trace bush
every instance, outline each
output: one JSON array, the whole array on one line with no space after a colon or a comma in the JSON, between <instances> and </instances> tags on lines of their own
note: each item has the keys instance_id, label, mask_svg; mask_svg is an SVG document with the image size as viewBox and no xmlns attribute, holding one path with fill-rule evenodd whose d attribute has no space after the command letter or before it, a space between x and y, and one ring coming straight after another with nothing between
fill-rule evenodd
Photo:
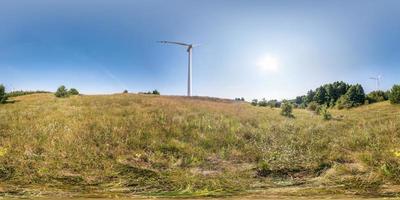
<instances>
[{"instance_id":1,"label":"bush","mask_svg":"<svg viewBox=\"0 0 400 200\"><path fill-rule=\"evenodd\" d=\"M276 100L269 100L267 103L268 106L269 104L269 107L274 108L279 108L280 107L280 103Z\"/></svg>"},{"instance_id":2,"label":"bush","mask_svg":"<svg viewBox=\"0 0 400 200\"><path fill-rule=\"evenodd\" d=\"M400 104L400 85L394 85L391 90L390 92L390 96L389 99L392 104Z\"/></svg>"},{"instance_id":3,"label":"bush","mask_svg":"<svg viewBox=\"0 0 400 200\"><path fill-rule=\"evenodd\" d=\"M123 93L123 94L127 94L128 92L128 90L124 90Z\"/></svg>"},{"instance_id":4,"label":"bush","mask_svg":"<svg viewBox=\"0 0 400 200\"><path fill-rule=\"evenodd\" d=\"M154 91L143 92L139 92L139 94L143 94L150 95L148 94L156 95L160 95L160 92L156 90L152 90Z\"/></svg>"},{"instance_id":5,"label":"bush","mask_svg":"<svg viewBox=\"0 0 400 200\"><path fill-rule=\"evenodd\" d=\"M383 91L373 91L367 95L367 97L368 103L372 103L384 101L388 100L388 98L387 93L386 93Z\"/></svg>"},{"instance_id":6,"label":"bush","mask_svg":"<svg viewBox=\"0 0 400 200\"><path fill-rule=\"evenodd\" d=\"M262 107L266 107L268 104L267 105L267 101L264 97L262 100L258 102L258 105Z\"/></svg>"},{"instance_id":7,"label":"bush","mask_svg":"<svg viewBox=\"0 0 400 200\"><path fill-rule=\"evenodd\" d=\"M343 95L337 100L336 105L336 106L338 109L342 109L346 108L347 109L352 107L352 104L351 104L349 99L347 95Z\"/></svg>"},{"instance_id":8,"label":"bush","mask_svg":"<svg viewBox=\"0 0 400 200\"><path fill-rule=\"evenodd\" d=\"M252 101L251 99L251 105L256 106L258 105L258 100L257 99L253 99Z\"/></svg>"},{"instance_id":9,"label":"bush","mask_svg":"<svg viewBox=\"0 0 400 200\"><path fill-rule=\"evenodd\" d=\"M79 95L78 89L77 91L75 88L71 88L68 93L70 94L68 95Z\"/></svg>"},{"instance_id":10,"label":"bush","mask_svg":"<svg viewBox=\"0 0 400 200\"><path fill-rule=\"evenodd\" d=\"M320 105L318 104L316 108L315 113L319 115L321 112L321 111L325 105Z\"/></svg>"},{"instance_id":11,"label":"bush","mask_svg":"<svg viewBox=\"0 0 400 200\"><path fill-rule=\"evenodd\" d=\"M57 90L55 94L55 96L60 98L64 98L69 96L69 94L65 86L63 85L61 86L57 89Z\"/></svg>"},{"instance_id":12,"label":"bush","mask_svg":"<svg viewBox=\"0 0 400 200\"><path fill-rule=\"evenodd\" d=\"M234 99L236 100L234 101L243 101L244 102L245 101L244 97L239 97L241 98L238 97Z\"/></svg>"},{"instance_id":13,"label":"bush","mask_svg":"<svg viewBox=\"0 0 400 200\"><path fill-rule=\"evenodd\" d=\"M253 99L251 103L251 105L256 106L258 105L258 100L257 99Z\"/></svg>"},{"instance_id":14,"label":"bush","mask_svg":"<svg viewBox=\"0 0 400 200\"><path fill-rule=\"evenodd\" d=\"M5 92L5 88L4 85L0 85L0 103L5 103L7 99L7 96Z\"/></svg>"},{"instance_id":15,"label":"bush","mask_svg":"<svg viewBox=\"0 0 400 200\"><path fill-rule=\"evenodd\" d=\"M299 105L298 108L302 109L306 109L307 107L305 103L303 103Z\"/></svg>"},{"instance_id":16,"label":"bush","mask_svg":"<svg viewBox=\"0 0 400 200\"><path fill-rule=\"evenodd\" d=\"M333 117L332 116L329 112L326 105L322 106L320 106L319 110L319 114L321 115L324 120L329 120Z\"/></svg>"},{"instance_id":17,"label":"bush","mask_svg":"<svg viewBox=\"0 0 400 200\"><path fill-rule=\"evenodd\" d=\"M312 111L316 111L319 105L317 102L313 101L309 103L307 107L308 110Z\"/></svg>"},{"instance_id":18,"label":"bush","mask_svg":"<svg viewBox=\"0 0 400 200\"><path fill-rule=\"evenodd\" d=\"M281 115L288 117L294 117L292 113L293 107L293 105L289 102L285 102L281 104Z\"/></svg>"},{"instance_id":19,"label":"bush","mask_svg":"<svg viewBox=\"0 0 400 200\"><path fill-rule=\"evenodd\" d=\"M268 164L266 161L263 161L259 163L257 169L257 175L263 177L265 177L272 173L272 169L271 171Z\"/></svg>"},{"instance_id":20,"label":"bush","mask_svg":"<svg viewBox=\"0 0 400 200\"><path fill-rule=\"evenodd\" d=\"M389 101L390 94L390 90L387 90L385 93L385 95L388 99Z\"/></svg>"}]
</instances>

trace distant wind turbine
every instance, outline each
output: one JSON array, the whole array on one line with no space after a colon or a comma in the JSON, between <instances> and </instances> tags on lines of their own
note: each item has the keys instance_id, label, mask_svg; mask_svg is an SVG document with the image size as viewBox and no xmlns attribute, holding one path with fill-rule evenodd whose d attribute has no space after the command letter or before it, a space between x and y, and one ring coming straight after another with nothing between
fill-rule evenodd
<instances>
[{"instance_id":1,"label":"distant wind turbine","mask_svg":"<svg viewBox=\"0 0 400 200\"><path fill-rule=\"evenodd\" d=\"M193 47L196 47L192 44L189 44L180 42L166 41L158 41L159 43L170 44L180 45L185 47L187 48L188 56L188 73L187 92L187 96L192 96L192 51Z\"/></svg>"},{"instance_id":2,"label":"distant wind turbine","mask_svg":"<svg viewBox=\"0 0 400 200\"><path fill-rule=\"evenodd\" d=\"M380 88L380 84L382 77L383 76L379 75L376 77L371 77L369 78L376 81L376 90L378 91Z\"/></svg>"}]
</instances>

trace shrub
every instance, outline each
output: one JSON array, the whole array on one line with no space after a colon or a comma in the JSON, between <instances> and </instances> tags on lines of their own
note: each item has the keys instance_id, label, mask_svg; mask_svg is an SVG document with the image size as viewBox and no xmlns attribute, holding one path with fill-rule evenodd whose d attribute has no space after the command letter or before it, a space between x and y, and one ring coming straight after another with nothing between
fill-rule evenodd
<instances>
[{"instance_id":1,"label":"shrub","mask_svg":"<svg viewBox=\"0 0 400 200\"><path fill-rule=\"evenodd\" d=\"M372 103L384 101L388 100L388 98L387 93L386 93L383 91L373 91L367 95L367 97L368 103Z\"/></svg>"},{"instance_id":2,"label":"shrub","mask_svg":"<svg viewBox=\"0 0 400 200\"><path fill-rule=\"evenodd\" d=\"M257 169L257 175L263 177L269 176L268 175L272 172L269 167L268 163L265 161L263 161L259 163Z\"/></svg>"},{"instance_id":3,"label":"shrub","mask_svg":"<svg viewBox=\"0 0 400 200\"><path fill-rule=\"evenodd\" d=\"M70 94L68 95L79 95L78 89L77 91L75 88L71 88L68 93Z\"/></svg>"},{"instance_id":4,"label":"shrub","mask_svg":"<svg viewBox=\"0 0 400 200\"><path fill-rule=\"evenodd\" d=\"M320 106L319 113L321 115L324 120L329 120L333 117L332 116L329 112L326 105L322 106Z\"/></svg>"},{"instance_id":5,"label":"shrub","mask_svg":"<svg viewBox=\"0 0 400 200\"><path fill-rule=\"evenodd\" d=\"M298 108L302 109L306 109L307 107L305 103L303 103L299 105Z\"/></svg>"},{"instance_id":6,"label":"shrub","mask_svg":"<svg viewBox=\"0 0 400 200\"><path fill-rule=\"evenodd\" d=\"M342 109L347 108L347 109L352 107L352 104L351 104L349 99L347 95L343 95L337 100L336 105L336 106L338 109Z\"/></svg>"},{"instance_id":7,"label":"shrub","mask_svg":"<svg viewBox=\"0 0 400 200\"><path fill-rule=\"evenodd\" d=\"M143 94L150 95L148 94L156 95L160 95L160 92L156 90L152 90L154 91L143 92L139 92L139 94Z\"/></svg>"},{"instance_id":8,"label":"shrub","mask_svg":"<svg viewBox=\"0 0 400 200\"><path fill-rule=\"evenodd\" d=\"M267 105L267 101L264 97L262 100L258 102L258 105L262 107L266 107L268 104Z\"/></svg>"},{"instance_id":9,"label":"shrub","mask_svg":"<svg viewBox=\"0 0 400 200\"><path fill-rule=\"evenodd\" d=\"M292 113L293 107L293 105L289 102L283 102L281 105L281 115L288 117L294 117Z\"/></svg>"},{"instance_id":10,"label":"shrub","mask_svg":"<svg viewBox=\"0 0 400 200\"><path fill-rule=\"evenodd\" d=\"M400 104L400 85L394 85L391 90L390 92L390 96L389 99L392 104Z\"/></svg>"},{"instance_id":11,"label":"shrub","mask_svg":"<svg viewBox=\"0 0 400 200\"><path fill-rule=\"evenodd\" d=\"M315 110L316 115L317 114L320 114L321 112L321 111L325 105L320 105L318 104Z\"/></svg>"},{"instance_id":12,"label":"shrub","mask_svg":"<svg viewBox=\"0 0 400 200\"><path fill-rule=\"evenodd\" d=\"M280 107L280 105L278 101L276 100L270 100L267 102L267 106L268 105L272 108L276 108Z\"/></svg>"},{"instance_id":13,"label":"shrub","mask_svg":"<svg viewBox=\"0 0 400 200\"><path fill-rule=\"evenodd\" d=\"M390 94L390 90L387 90L385 93L385 95L388 99L389 101Z\"/></svg>"},{"instance_id":14,"label":"shrub","mask_svg":"<svg viewBox=\"0 0 400 200\"><path fill-rule=\"evenodd\" d=\"M63 85L61 86L57 89L57 90L55 94L55 96L60 98L64 98L69 96L69 94L65 86Z\"/></svg>"},{"instance_id":15,"label":"shrub","mask_svg":"<svg viewBox=\"0 0 400 200\"><path fill-rule=\"evenodd\" d=\"M241 98L238 97L234 99L236 100L234 101L245 101L244 97L239 97Z\"/></svg>"},{"instance_id":16,"label":"shrub","mask_svg":"<svg viewBox=\"0 0 400 200\"><path fill-rule=\"evenodd\" d=\"M5 92L5 88L4 85L0 85L0 103L5 103L7 99L7 96Z\"/></svg>"},{"instance_id":17,"label":"shrub","mask_svg":"<svg viewBox=\"0 0 400 200\"><path fill-rule=\"evenodd\" d=\"M127 94L128 92L128 90L124 90L123 93L123 94Z\"/></svg>"},{"instance_id":18,"label":"shrub","mask_svg":"<svg viewBox=\"0 0 400 200\"><path fill-rule=\"evenodd\" d=\"M307 107L308 110L312 111L316 111L319 105L317 102L313 101L309 103Z\"/></svg>"},{"instance_id":19,"label":"shrub","mask_svg":"<svg viewBox=\"0 0 400 200\"><path fill-rule=\"evenodd\" d=\"M256 106L258 105L258 100L257 99L253 99L251 103L251 105Z\"/></svg>"}]
</instances>

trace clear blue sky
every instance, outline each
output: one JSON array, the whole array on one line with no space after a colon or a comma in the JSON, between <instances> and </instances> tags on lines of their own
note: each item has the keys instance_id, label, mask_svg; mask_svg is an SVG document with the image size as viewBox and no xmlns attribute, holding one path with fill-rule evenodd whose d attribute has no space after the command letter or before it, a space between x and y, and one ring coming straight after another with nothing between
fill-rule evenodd
<instances>
[{"instance_id":1,"label":"clear blue sky","mask_svg":"<svg viewBox=\"0 0 400 200\"><path fill-rule=\"evenodd\" d=\"M186 51L182 47L157 44L157 40L174 40L202 44L193 51L193 94L202 96L260 98L292 98L325 83L341 80L351 83L361 83L367 92L375 89L375 84L369 77L381 74L383 78L381 89L389 89L394 83L400 83L400 0L372 0L348 1L341 0L321 1L213 0L66 0L61 1L47 0L1 0L0 5L0 82L13 89L55 91L59 84L77 88L83 93L92 94L121 92L125 89L135 92L159 89L163 94L186 95L187 64Z\"/></svg>"}]
</instances>

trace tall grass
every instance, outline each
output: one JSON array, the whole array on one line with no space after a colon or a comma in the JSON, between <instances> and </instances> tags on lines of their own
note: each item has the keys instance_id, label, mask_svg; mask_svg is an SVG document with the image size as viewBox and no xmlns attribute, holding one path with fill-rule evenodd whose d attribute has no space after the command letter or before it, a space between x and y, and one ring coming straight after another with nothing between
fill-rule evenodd
<instances>
[{"instance_id":1,"label":"tall grass","mask_svg":"<svg viewBox=\"0 0 400 200\"><path fill-rule=\"evenodd\" d=\"M306 110L294 109L294 118L281 117L279 109L254 107L245 103L221 100L124 94L104 96L76 96L66 99L59 99L50 94L35 94L16 97L16 103L0 105L0 183L17 186L48 185L59 188L70 186L108 191L122 188L131 192L140 192L167 195L187 194L202 195L215 195L257 188L257 183L278 179L286 179L301 182L312 182L316 176L321 178L323 185L345 185L345 190L370 191L374 187L377 192L383 183L400 183L400 107L384 102L349 110L331 110L333 119L328 122Z\"/></svg>"}]
</instances>

